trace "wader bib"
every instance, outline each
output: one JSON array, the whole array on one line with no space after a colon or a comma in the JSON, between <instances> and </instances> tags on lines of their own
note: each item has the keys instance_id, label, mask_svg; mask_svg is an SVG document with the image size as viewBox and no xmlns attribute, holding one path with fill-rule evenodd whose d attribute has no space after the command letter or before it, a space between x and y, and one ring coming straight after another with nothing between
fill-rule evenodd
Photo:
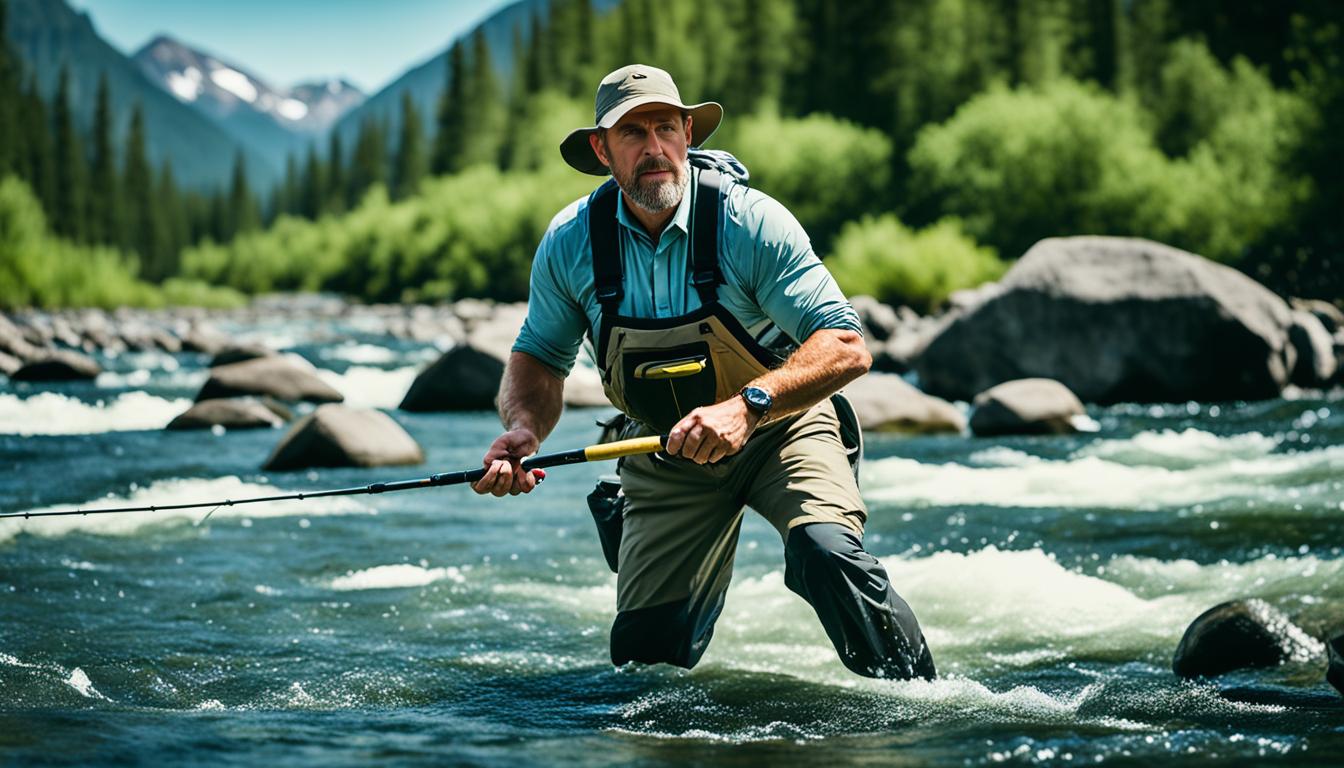
<instances>
[{"instance_id":1,"label":"wader bib","mask_svg":"<svg viewBox=\"0 0 1344 768\"><path fill-rule=\"evenodd\" d=\"M660 454L630 457L619 463L619 485L606 479L589 498L609 565L618 573L618 614L610 638L613 663L636 661L694 666L707 646L727 592L744 506L751 505L772 523L785 541L786 585L813 606L845 665L859 674L902 678L935 676L933 664L912 611L890 586L884 569L861 545L866 509L858 492L856 466L862 443L852 410L839 395L802 413L763 419L741 451L714 464L701 465ZM630 420L625 427L609 426L623 436L665 433L693 409L724 401L783 361L783 356L761 345L717 299L717 286L722 283L717 244L726 178L716 170L700 169L690 188L689 271L702 306L688 314L666 318L634 318L618 313L624 292L617 213L619 190L612 180L595 192L588 209L595 289L601 312L594 348L606 395Z\"/></svg>"}]
</instances>

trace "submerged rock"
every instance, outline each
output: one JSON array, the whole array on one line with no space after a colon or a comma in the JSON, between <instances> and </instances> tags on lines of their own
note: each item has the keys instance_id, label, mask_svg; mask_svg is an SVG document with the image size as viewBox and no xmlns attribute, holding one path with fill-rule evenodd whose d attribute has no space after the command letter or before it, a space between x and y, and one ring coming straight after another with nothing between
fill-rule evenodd
<instances>
[{"instance_id":1,"label":"submerged rock","mask_svg":"<svg viewBox=\"0 0 1344 768\"><path fill-rule=\"evenodd\" d=\"M1183 635L1173 658L1173 672L1182 677L1216 676L1239 669L1277 666L1286 661L1305 661L1320 653L1320 644L1291 622L1285 615L1262 600L1251 599L1223 603L1208 610L1195 619Z\"/></svg>"},{"instance_id":2,"label":"submerged rock","mask_svg":"<svg viewBox=\"0 0 1344 768\"><path fill-rule=\"evenodd\" d=\"M283 437L263 466L264 470L288 470L314 467L414 465L424 462L423 451L416 441L395 421L385 413L372 409L358 409L337 405L321 405L312 413L296 422Z\"/></svg>"},{"instance_id":3,"label":"submerged rock","mask_svg":"<svg viewBox=\"0 0 1344 768\"><path fill-rule=\"evenodd\" d=\"M847 385L842 391L853 407L864 430L922 433L961 433L966 427L965 417L955 406L941 399L927 395L909 384L898 375L870 372Z\"/></svg>"},{"instance_id":4,"label":"submerged rock","mask_svg":"<svg viewBox=\"0 0 1344 768\"><path fill-rule=\"evenodd\" d=\"M88 356L68 350L47 350L29 361L11 375L14 381L53 381L90 380L95 378L103 371L98 363Z\"/></svg>"},{"instance_id":5,"label":"submerged rock","mask_svg":"<svg viewBox=\"0 0 1344 768\"><path fill-rule=\"evenodd\" d=\"M236 344L230 343L215 351L210 364L211 368L277 355L275 351L263 345L257 344Z\"/></svg>"},{"instance_id":6,"label":"submerged rock","mask_svg":"<svg viewBox=\"0 0 1344 768\"><path fill-rule=\"evenodd\" d=\"M251 398L227 398L206 400L194 404L186 411L173 419L164 429L171 430L188 430L209 429L218 426L231 429L277 428L286 422L265 404Z\"/></svg>"},{"instance_id":7,"label":"submerged rock","mask_svg":"<svg viewBox=\"0 0 1344 768\"><path fill-rule=\"evenodd\" d=\"M1076 420L1085 415L1084 406L1068 388L1056 381L1040 378L1012 380L995 386L976 396L970 422L971 431L976 435L985 436L1017 434L1065 434L1077 432Z\"/></svg>"},{"instance_id":8,"label":"submerged rock","mask_svg":"<svg viewBox=\"0 0 1344 768\"><path fill-rule=\"evenodd\" d=\"M343 401L343 395L311 372L304 370L285 358L274 355L211 368L209 377L196 397L197 402L212 399L251 395L256 396L270 396L283 401L304 401L326 403Z\"/></svg>"},{"instance_id":9,"label":"submerged rock","mask_svg":"<svg viewBox=\"0 0 1344 768\"><path fill-rule=\"evenodd\" d=\"M1289 330L1289 339L1296 353L1296 362L1292 370L1291 383L1301 387L1311 388L1324 386L1335 376L1337 365L1333 338L1315 314L1299 310L1292 313L1292 320Z\"/></svg>"},{"instance_id":10,"label":"submerged rock","mask_svg":"<svg viewBox=\"0 0 1344 768\"><path fill-rule=\"evenodd\" d=\"M1285 301L1240 272L1191 253L1147 240L1106 237L1047 238L1031 248L985 299L957 314L932 340L914 363L924 389L934 395L963 400L1004 381L1038 377L1056 379L1087 403L1257 399L1277 396L1288 382L1292 359L1287 334L1291 314Z\"/></svg>"},{"instance_id":11,"label":"submerged rock","mask_svg":"<svg viewBox=\"0 0 1344 768\"><path fill-rule=\"evenodd\" d=\"M403 410L420 412L439 411L492 410L499 389L505 365L501 358L472 344L463 344L452 348L417 376L399 406Z\"/></svg>"}]
</instances>

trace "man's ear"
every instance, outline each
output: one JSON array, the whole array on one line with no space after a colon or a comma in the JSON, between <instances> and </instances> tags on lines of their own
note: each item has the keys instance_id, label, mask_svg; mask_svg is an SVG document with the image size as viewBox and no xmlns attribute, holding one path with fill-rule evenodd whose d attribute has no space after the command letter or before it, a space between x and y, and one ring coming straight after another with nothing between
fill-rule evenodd
<instances>
[{"instance_id":1,"label":"man's ear","mask_svg":"<svg viewBox=\"0 0 1344 768\"><path fill-rule=\"evenodd\" d=\"M692 125L693 115L687 114L684 122L685 138L687 147L693 147L692 138L693 135L692 130Z\"/></svg>"},{"instance_id":2,"label":"man's ear","mask_svg":"<svg viewBox=\"0 0 1344 768\"><path fill-rule=\"evenodd\" d=\"M605 146L596 131L588 135L588 139L595 154L601 163L605 166L610 167L610 160L605 151Z\"/></svg>"}]
</instances>

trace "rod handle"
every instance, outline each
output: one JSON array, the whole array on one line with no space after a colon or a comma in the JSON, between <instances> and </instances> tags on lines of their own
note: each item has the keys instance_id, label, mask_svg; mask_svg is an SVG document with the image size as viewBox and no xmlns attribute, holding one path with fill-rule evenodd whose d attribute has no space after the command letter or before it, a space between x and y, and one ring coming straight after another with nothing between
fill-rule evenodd
<instances>
[{"instance_id":1,"label":"rod handle","mask_svg":"<svg viewBox=\"0 0 1344 768\"><path fill-rule=\"evenodd\" d=\"M656 452L664 448L665 437L656 435L647 437L635 438L590 446L583 449L584 457L587 461L603 461L622 457Z\"/></svg>"}]
</instances>

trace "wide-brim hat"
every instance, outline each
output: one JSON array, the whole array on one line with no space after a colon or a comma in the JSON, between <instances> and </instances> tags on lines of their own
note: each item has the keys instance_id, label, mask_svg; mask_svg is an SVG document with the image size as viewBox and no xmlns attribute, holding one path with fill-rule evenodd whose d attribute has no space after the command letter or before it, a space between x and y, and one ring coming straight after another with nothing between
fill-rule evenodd
<instances>
[{"instance_id":1,"label":"wide-brim hat","mask_svg":"<svg viewBox=\"0 0 1344 768\"><path fill-rule=\"evenodd\" d=\"M608 175L609 169L599 160L587 137L599 130L612 127L626 114L635 108L649 104L664 104L690 112L692 119L691 146L699 146L711 136L722 121L723 107L714 101L690 105L682 103L679 91L670 74L661 69L645 65L633 64L616 70L604 77L598 88L595 103L595 126L573 130L560 145L561 155L569 165L584 173L601 176Z\"/></svg>"}]
</instances>

